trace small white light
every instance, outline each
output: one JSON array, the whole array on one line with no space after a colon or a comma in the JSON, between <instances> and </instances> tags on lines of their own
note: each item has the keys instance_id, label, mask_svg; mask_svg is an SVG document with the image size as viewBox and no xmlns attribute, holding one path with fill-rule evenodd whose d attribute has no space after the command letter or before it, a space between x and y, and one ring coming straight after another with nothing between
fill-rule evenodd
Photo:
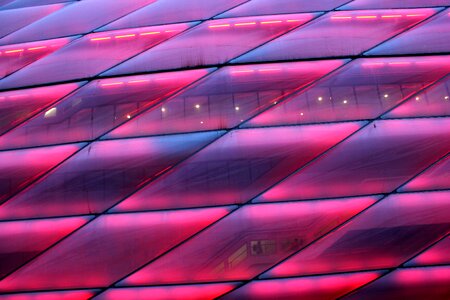
<instances>
[{"instance_id":1,"label":"small white light","mask_svg":"<svg viewBox=\"0 0 450 300\"><path fill-rule=\"evenodd\" d=\"M347 104L348 102L348 100L343 100L343 104Z\"/></svg>"},{"instance_id":2,"label":"small white light","mask_svg":"<svg viewBox=\"0 0 450 300\"><path fill-rule=\"evenodd\" d=\"M203 124L205 122L201 121L200 120L200 124Z\"/></svg>"},{"instance_id":3,"label":"small white light","mask_svg":"<svg viewBox=\"0 0 450 300\"><path fill-rule=\"evenodd\" d=\"M53 117L56 116L57 112L57 108L55 107L53 108L52 108L45 112L44 117L47 118Z\"/></svg>"},{"instance_id":4,"label":"small white light","mask_svg":"<svg viewBox=\"0 0 450 300\"><path fill-rule=\"evenodd\" d=\"M161 109L162 112L165 112L166 110L163 106Z\"/></svg>"},{"instance_id":5,"label":"small white light","mask_svg":"<svg viewBox=\"0 0 450 300\"><path fill-rule=\"evenodd\" d=\"M388 94L384 94L384 98L388 98L390 96Z\"/></svg>"},{"instance_id":6,"label":"small white light","mask_svg":"<svg viewBox=\"0 0 450 300\"><path fill-rule=\"evenodd\" d=\"M274 101L273 103L274 105L277 104L277 101Z\"/></svg>"},{"instance_id":7,"label":"small white light","mask_svg":"<svg viewBox=\"0 0 450 300\"><path fill-rule=\"evenodd\" d=\"M241 110L240 109L239 106L236 106L235 109L237 111Z\"/></svg>"},{"instance_id":8,"label":"small white light","mask_svg":"<svg viewBox=\"0 0 450 300\"><path fill-rule=\"evenodd\" d=\"M449 99L449 96L445 96L444 99L447 100Z\"/></svg>"},{"instance_id":9,"label":"small white light","mask_svg":"<svg viewBox=\"0 0 450 300\"><path fill-rule=\"evenodd\" d=\"M318 101L322 101L323 99L323 97L318 97Z\"/></svg>"},{"instance_id":10,"label":"small white light","mask_svg":"<svg viewBox=\"0 0 450 300\"><path fill-rule=\"evenodd\" d=\"M301 112L300 115L303 116L304 114L305 113Z\"/></svg>"},{"instance_id":11,"label":"small white light","mask_svg":"<svg viewBox=\"0 0 450 300\"><path fill-rule=\"evenodd\" d=\"M195 106L196 109L199 109L200 107L199 103L198 105L197 103Z\"/></svg>"},{"instance_id":12,"label":"small white light","mask_svg":"<svg viewBox=\"0 0 450 300\"><path fill-rule=\"evenodd\" d=\"M131 115L128 114L127 117L129 120L131 117Z\"/></svg>"},{"instance_id":13,"label":"small white light","mask_svg":"<svg viewBox=\"0 0 450 300\"><path fill-rule=\"evenodd\" d=\"M416 97L415 100L418 101L420 100L420 97Z\"/></svg>"}]
</instances>

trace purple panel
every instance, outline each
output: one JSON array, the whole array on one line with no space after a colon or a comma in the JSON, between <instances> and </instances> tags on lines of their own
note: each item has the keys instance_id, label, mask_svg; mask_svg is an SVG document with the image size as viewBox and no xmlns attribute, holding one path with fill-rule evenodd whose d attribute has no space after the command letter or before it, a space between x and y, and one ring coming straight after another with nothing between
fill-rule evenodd
<instances>
[{"instance_id":1,"label":"purple panel","mask_svg":"<svg viewBox=\"0 0 450 300\"><path fill-rule=\"evenodd\" d=\"M368 52L367 55L404 54L433 53L450 52L450 9L447 9L431 19L383 44Z\"/></svg>"},{"instance_id":2,"label":"purple panel","mask_svg":"<svg viewBox=\"0 0 450 300\"><path fill-rule=\"evenodd\" d=\"M349 1L347 0L333 0L321 1L299 0L279 0L275 1L271 0L251 0L241 5L218 16L218 18L240 17L247 16L264 15L277 14L294 13L305 12L324 11L331 10Z\"/></svg>"},{"instance_id":3,"label":"purple panel","mask_svg":"<svg viewBox=\"0 0 450 300\"><path fill-rule=\"evenodd\" d=\"M58 3L63 3L72 4L66 2L72 2L77 0L10 0L8 3L0 7L0 9L14 9L27 7L38 6L53 4ZM0 6L1 4L3 2L0 2Z\"/></svg>"},{"instance_id":4,"label":"purple panel","mask_svg":"<svg viewBox=\"0 0 450 300\"><path fill-rule=\"evenodd\" d=\"M81 290L75 291L60 291L46 292L28 293L2 294L2 300L86 300L90 299L94 296L97 291L95 290Z\"/></svg>"},{"instance_id":5,"label":"purple panel","mask_svg":"<svg viewBox=\"0 0 450 300\"><path fill-rule=\"evenodd\" d=\"M434 9L412 9L410 10L392 10L335 12L329 13L308 24L293 31L232 61L242 63L240 62L268 61L331 57L357 55L414 25L438 11Z\"/></svg>"},{"instance_id":6,"label":"purple panel","mask_svg":"<svg viewBox=\"0 0 450 300\"><path fill-rule=\"evenodd\" d=\"M391 273L358 291L352 295L343 299L349 300L358 300L362 299L367 300L396 300L400 299L419 300L429 299L432 300L445 300L450 299L450 266L442 266L444 267L421 268L403 269L399 269Z\"/></svg>"},{"instance_id":7,"label":"purple panel","mask_svg":"<svg viewBox=\"0 0 450 300\"><path fill-rule=\"evenodd\" d=\"M396 194L384 199L345 225L304 249L281 264L264 274L263 277L279 277L340 272L397 267L447 234L450 229L450 211L449 192L435 192L433 193Z\"/></svg>"},{"instance_id":8,"label":"purple panel","mask_svg":"<svg viewBox=\"0 0 450 300\"><path fill-rule=\"evenodd\" d=\"M406 264L408 266L420 266L420 265L424 266L429 265L450 264L450 236L448 236L437 243L430 248L425 251Z\"/></svg>"},{"instance_id":9,"label":"purple panel","mask_svg":"<svg viewBox=\"0 0 450 300\"><path fill-rule=\"evenodd\" d=\"M98 80L93 81L70 96L55 104L50 108L6 134L0 137L0 149L70 142L95 139L109 130L127 121L139 113L208 73L208 69L176 72ZM14 105L14 109L19 108Z\"/></svg>"},{"instance_id":10,"label":"purple panel","mask_svg":"<svg viewBox=\"0 0 450 300\"><path fill-rule=\"evenodd\" d=\"M339 8L343 10L356 9L368 9L391 8L406 8L425 7L442 6L446 6L450 5L450 0L354 0L345 5Z\"/></svg>"},{"instance_id":11,"label":"purple panel","mask_svg":"<svg viewBox=\"0 0 450 300\"><path fill-rule=\"evenodd\" d=\"M317 14L293 14L287 15L262 16L206 21L188 32L137 56L103 74L110 75L191 67L209 65L221 64L258 46L314 18Z\"/></svg>"},{"instance_id":12,"label":"purple panel","mask_svg":"<svg viewBox=\"0 0 450 300\"><path fill-rule=\"evenodd\" d=\"M109 30L154 25L201 20L210 18L247 0L191 0L187 1L171 0L165 0L163 1L156 1L150 5L146 6L111 23L99 29L100 31Z\"/></svg>"},{"instance_id":13,"label":"purple panel","mask_svg":"<svg viewBox=\"0 0 450 300\"><path fill-rule=\"evenodd\" d=\"M38 290L101 287L108 286L147 262L162 254L169 249L228 213L230 208L220 207L218 208L129 214L107 215L102 216L76 232L69 237L0 282L0 292Z\"/></svg>"},{"instance_id":14,"label":"purple panel","mask_svg":"<svg viewBox=\"0 0 450 300\"><path fill-rule=\"evenodd\" d=\"M337 72L331 74L306 90L294 95L285 101L250 120L244 127L275 125L296 124L348 120L372 119L379 116L418 91L426 87L450 72L450 61L447 56L429 56L427 57L390 58L359 59L352 62Z\"/></svg>"},{"instance_id":15,"label":"purple panel","mask_svg":"<svg viewBox=\"0 0 450 300\"><path fill-rule=\"evenodd\" d=\"M0 81L0 88L10 88L40 84L84 78L93 76L118 64L130 57L152 47L189 28L193 24L175 24L173 25L161 26L97 33L87 35L75 41L69 45L54 53L36 62Z\"/></svg>"},{"instance_id":16,"label":"purple panel","mask_svg":"<svg viewBox=\"0 0 450 300\"><path fill-rule=\"evenodd\" d=\"M53 14L19 30L12 34L0 40L0 44L7 44L32 41L48 39L79 34L87 33L105 24L131 12L155 0L112 1L110 0L85 0L83 1L78 1Z\"/></svg>"},{"instance_id":17,"label":"purple panel","mask_svg":"<svg viewBox=\"0 0 450 300\"><path fill-rule=\"evenodd\" d=\"M260 196L258 201L277 201L299 199L307 199L361 195L392 192L408 180L450 151L450 118L446 119L422 119L379 121L370 124L353 136L327 153L322 157Z\"/></svg>"},{"instance_id":18,"label":"purple panel","mask_svg":"<svg viewBox=\"0 0 450 300\"><path fill-rule=\"evenodd\" d=\"M361 124L357 123L340 123L342 124L256 129L250 129L233 131L200 152L161 178L151 183L145 188L118 205L115 211L124 211L148 209L161 209L175 207L190 207L223 204L243 203L249 200L299 168L315 157L360 128Z\"/></svg>"},{"instance_id":19,"label":"purple panel","mask_svg":"<svg viewBox=\"0 0 450 300\"><path fill-rule=\"evenodd\" d=\"M122 281L121 285L157 284L233 280L245 280L250 279L306 245L348 219L376 201L375 197L331 200L324 201L250 205L244 206L192 239L166 254Z\"/></svg>"},{"instance_id":20,"label":"purple panel","mask_svg":"<svg viewBox=\"0 0 450 300\"><path fill-rule=\"evenodd\" d=\"M401 191L412 191L431 190L450 189L450 155L449 155L437 163L399 189Z\"/></svg>"},{"instance_id":21,"label":"purple panel","mask_svg":"<svg viewBox=\"0 0 450 300\"><path fill-rule=\"evenodd\" d=\"M197 131L230 128L235 126L266 108L277 103L281 99L320 78L343 64L345 60L329 60L317 62L304 62L225 67L177 96L161 103L133 121L129 122L110 133L108 137L122 137L181 132Z\"/></svg>"},{"instance_id":22,"label":"purple panel","mask_svg":"<svg viewBox=\"0 0 450 300\"><path fill-rule=\"evenodd\" d=\"M187 135L181 135L96 142L83 150L35 184L0 206L0 219L20 218L69 215L75 214L100 213L138 188L172 167L176 163L219 136L221 132L210 132Z\"/></svg>"},{"instance_id":23,"label":"purple panel","mask_svg":"<svg viewBox=\"0 0 450 300\"><path fill-rule=\"evenodd\" d=\"M40 253L59 240L86 223L90 219L87 217L74 217L72 218L61 218L42 220L33 220L9 222L0 222L0 259L2 263L0 265L0 279L9 273L22 265Z\"/></svg>"}]
</instances>

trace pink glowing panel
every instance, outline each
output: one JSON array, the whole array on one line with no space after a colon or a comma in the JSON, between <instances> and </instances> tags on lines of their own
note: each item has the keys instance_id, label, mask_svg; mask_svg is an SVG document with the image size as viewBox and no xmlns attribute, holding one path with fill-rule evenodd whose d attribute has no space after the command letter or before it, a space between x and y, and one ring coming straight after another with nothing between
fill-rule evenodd
<instances>
[{"instance_id":1,"label":"pink glowing panel","mask_svg":"<svg viewBox=\"0 0 450 300\"><path fill-rule=\"evenodd\" d=\"M135 57L103 74L110 75L139 72L173 69L209 65L222 64L237 56L294 28L314 18L318 14L293 14L289 15L282 15L250 17L207 21L192 30Z\"/></svg>"},{"instance_id":2,"label":"pink glowing panel","mask_svg":"<svg viewBox=\"0 0 450 300\"><path fill-rule=\"evenodd\" d=\"M271 0L251 0L241 5L218 16L218 18L223 18L238 17L260 15L294 13L303 12L326 11L334 9L336 7L348 2L348 0L333 0L321 1L299 0L279 0L275 2Z\"/></svg>"},{"instance_id":3,"label":"pink glowing panel","mask_svg":"<svg viewBox=\"0 0 450 300\"><path fill-rule=\"evenodd\" d=\"M378 272L360 272L362 273L345 274L296 278L257 281L253 281L245 285L241 288L225 296L223 300L242 299L255 300L292 299L334 300L378 278L382 274Z\"/></svg>"},{"instance_id":4,"label":"pink glowing panel","mask_svg":"<svg viewBox=\"0 0 450 300\"><path fill-rule=\"evenodd\" d=\"M61 38L59 39L51 40L27 43L13 45L3 46L0 47L0 79L34 62L50 54L64 46L74 39L72 38Z\"/></svg>"},{"instance_id":5,"label":"pink glowing panel","mask_svg":"<svg viewBox=\"0 0 450 300\"><path fill-rule=\"evenodd\" d=\"M356 9L369 9L392 8L409 8L422 7L445 6L450 5L450 0L354 0L343 6L339 8L343 10Z\"/></svg>"},{"instance_id":6,"label":"pink glowing panel","mask_svg":"<svg viewBox=\"0 0 450 300\"><path fill-rule=\"evenodd\" d=\"M404 54L429 53L433 53L450 52L450 31L447 29L450 28L450 9L447 9L433 18L402 34L368 52L367 55Z\"/></svg>"},{"instance_id":7,"label":"pink glowing panel","mask_svg":"<svg viewBox=\"0 0 450 300\"><path fill-rule=\"evenodd\" d=\"M0 257L2 262L0 265L0 279L6 275L19 267L36 256L43 251L73 231L86 223L90 219L86 217L74 217L72 218L62 218L38 220L33 220L9 222L0 222Z\"/></svg>"},{"instance_id":8,"label":"pink glowing panel","mask_svg":"<svg viewBox=\"0 0 450 300\"><path fill-rule=\"evenodd\" d=\"M18 147L59 143L95 139L109 130L127 121L139 113L208 73L207 69L154 74L149 75L125 77L110 79L96 80L66 98L43 111L38 115L0 138L0 148L14 148ZM17 111L17 104L13 107Z\"/></svg>"},{"instance_id":9,"label":"pink glowing panel","mask_svg":"<svg viewBox=\"0 0 450 300\"><path fill-rule=\"evenodd\" d=\"M97 142L88 146L69 160L36 183L20 193L0 207L0 219L20 218L69 215L75 214L98 213L102 212L146 183L169 169L175 164L209 142L220 136L220 131L194 134L132 139Z\"/></svg>"},{"instance_id":10,"label":"pink glowing panel","mask_svg":"<svg viewBox=\"0 0 450 300\"><path fill-rule=\"evenodd\" d=\"M401 191L412 191L431 190L450 189L450 155L449 155L440 161L415 178L399 189Z\"/></svg>"},{"instance_id":11,"label":"pink glowing panel","mask_svg":"<svg viewBox=\"0 0 450 300\"><path fill-rule=\"evenodd\" d=\"M234 62L242 62L287 60L307 58L317 58L356 55L401 32L435 13L436 9L415 9L411 10L392 10L335 12L329 13L306 25L250 52L232 61Z\"/></svg>"},{"instance_id":12,"label":"pink glowing panel","mask_svg":"<svg viewBox=\"0 0 450 300\"><path fill-rule=\"evenodd\" d=\"M215 284L182 285L176 286L147 287L129 288L116 288L110 289L95 298L95 300L121 300L125 299L144 300L206 300L215 299L237 287L237 283L219 283Z\"/></svg>"},{"instance_id":13,"label":"pink glowing panel","mask_svg":"<svg viewBox=\"0 0 450 300\"><path fill-rule=\"evenodd\" d=\"M415 117L422 117L445 116L450 115L450 76L447 76L446 78L420 93L414 96L383 116L383 118L392 118Z\"/></svg>"},{"instance_id":14,"label":"pink glowing panel","mask_svg":"<svg viewBox=\"0 0 450 300\"><path fill-rule=\"evenodd\" d=\"M80 149L83 144L74 144L68 145L17 150L11 151L0 151L0 203L1 203L21 190L55 166Z\"/></svg>"},{"instance_id":15,"label":"pink glowing panel","mask_svg":"<svg viewBox=\"0 0 450 300\"><path fill-rule=\"evenodd\" d=\"M219 208L186 210L130 214L104 215L93 221L64 240L0 282L0 292L98 287L106 287L153 259L230 212L230 208L218 207Z\"/></svg>"},{"instance_id":16,"label":"pink glowing panel","mask_svg":"<svg viewBox=\"0 0 450 300\"><path fill-rule=\"evenodd\" d=\"M340 66L346 61L342 60L328 60L316 62L304 62L225 67L205 79L189 89L173 98L167 100L156 106L135 120L127 123L110 133L108 137L121 137L204 130L231 128L235 126L266 108L277 103L281 99L309 84Z\"/></svg>"},{"instance_id":17,"label":"pink glowing panel","mask_svg":"<svg viewBox=\"0 0 450 300\"><path fill-rule=\"evenodd\" d=\"M392 192L405 182L429 166L450 151L450 118L445 119L422 119L379 121L371 123L350 138L327 153L322 157L263 194L257 199L261 201L279 201L297 199L310 199L328 197L335 197Z\"/></svg>"},{"instance_id":18,"label":"pink glowing panel","mask_svg":"<svg viewBox=\"0 0 450 300\"><path fill-rule=\"evenodd\" d=\"M247 1L248 0L217 0L213 1L209 0L191 0L187 1L171 0L165 0L163 1L155 1L150 5L148 5L113 22L99 29L100 31L125 28L138 27L153 25L202 20L210 18L237 5Z\"/></svg>"},{"instance_id":19,"label":"pink glowing panel","mask_svg":"<svg viewBox=\"0 0 450 300\"><path fill-rule=\"evenodd\" d=\"M54 82L90 77L116 65L126 59L158 44L189 28L193 24L175 24L173 25L150 27L90 34L72 43L66 47L36 62L0 81L0 88L8 88L33 85Z\"/></svg>"},{"instance_id":20,"label":"pink glowing panel","mask_svg":"<svg viewBox=\"0 0 450 300\"><path fill-rule=\"evenodd\" d=\"M361 123L342 123L329 125L317 125L301 127L288 127L240 130L233 131L200 152L145 188L118 205L113 211L130 211L146 209L161 209L175 207L190 207L221 204L244 203L287 176L317 156L361 127Z\"/></svg>"},{"instance_id":21,"label":"pink glowing panel","mask_svg":"<svg viewBox=\"0 0 450 300\"><path fill-rule=\"evenodd\" d=\"M7 0L7 4L4 5L0 7L0 9L15 9L20 8L37 6L53 4L58 3L63 3L75 1L77 0ZM0 0L0 4L4 2L1 2Z\"/></svg>"},{"instance_id":22,"label":"pink glowing panel","mask_svg":"<svg viewBox=\"0 0 450 300\"><path fill-rule=\"evenodd\" d=\"M395 194L384 199L340 228L314 243L263 275L263 277L279 277L352 271L397 267L447 234L450 229L450 211L449 192L436 192L432 193Z\"/></svg>"},{"instance_id":23,"label":"pink glowing panel","mask_svg":"<svg viewBox=\"0 0 450 300\"><path fill-rule=\"evenodd\" d=\"M450 60L445 56L431 56L427 57L389 58L358 59L338 71L319 81L309 88L289 98L284 102L277 105L252 119L244 125L245 127L323 122L333 121L371 119L379 116L418 91L426 87L450 72Z\"/></svg>"},{"instance_id":24,"label":"pink glowing panel","mask_svg":"<svg viewBox=\"0 0 450 300\"><path fill-rule=\"evenodd\" d=\"M343 298L347 300L360 300L358 299L376 300L380 299L387 300L396 300L400 299L421 300L425 299L440 300L446 300L450 298L450 266L444 266L442 267L419 268L403 269L399 269L388 275L357 291L349 297Z\"/></svg>"},{"instance_id":25,"label":"pink glowing panel","mask_svg":"<svg viewBox=\"0 0 450 300\"><path fill-rule=\"evenodd\" d=\"M450 264L450 236L447 237L440 241L436 244L422 253L406 264L408 266L416 266L420 265L424 266L429 265Z\"/></svg>"},{"instance_id":26,"label":"pink glowing panel","mask_svg":"<svg viewBox=\"0 0 450 300\"><path fill-rule=\"evenodd\" d=\"M114 20L146 5L153 2L154 0L113 1L109 0L82 0L69 5L63 9L29 25L24 27L10 35L0 40L0 44L7 44L48 39L72 35L87 33Z\"/></svg>"},{"instance_id":27,"label":"pink glowing panel","mask_svg":"<svg viewBox=\"0 0 450 300\"><path fill-rule=\"evenodd\" d=\"M376 197L359 198L303 202L249 205L243 207L238 210L200 234L146 266L122 281L119 285L132 285L155 284L232 280L248 280L267 269L348 219L376 201Z\"/></svg>"},{"instance_id":28,"label":"pink glowing panel","mask_svg":"<svg viewBox=\"0 0 450 300\"><path fill-rule=\"evenodd\" d=\"M70 84L59 85L14 91L0 93L0 134L2 134L13 127L16 126L33 115L64 96L68 94L82 85L82 83L72 83Z\"/></svg>"},{"instance_id":29,"label":"pink glowing panel","mask_svg":"<svg viewBox=\"0 0 450 300\"><path fill-rule=\"evenodd\" d=\"M11 33L52 13L57 11L65 6L64 4L56 4L54 5L31 7L13 10L8 10L0 11L0 38L5 36ZM1 10L5 7L0 7Z\"/></svg>"},{"instance_id":30,"label":"pink glowing panel","mask_svg":"<svg viewBox=\"0 0 450 300\"><path fill-rule=\"evenodd\" d=\"M95 290L75 290L71 291L53 291L45 292L27 293L23 293L5 294L1 295L2 300L87 300L94 296L97 291Z\"/></svg>"}]
</instances>

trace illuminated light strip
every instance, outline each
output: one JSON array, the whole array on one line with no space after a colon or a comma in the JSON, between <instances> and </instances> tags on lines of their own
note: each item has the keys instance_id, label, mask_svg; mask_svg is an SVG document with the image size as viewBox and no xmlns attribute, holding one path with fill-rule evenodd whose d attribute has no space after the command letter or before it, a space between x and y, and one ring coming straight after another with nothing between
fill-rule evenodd
<instances>
[{"instance_id":1,"label":"illuminated light strip","mask_svg":"<svg viewBox=\"0 0 450 300\"><path fill-rule=\"evenodd\" d=\"M336 20L345 19L352 19L352 17L350 16L334 16L330 18L333 19L338 19Z\"/></svg>"},{"instance_id":2,"label":"illuminated light strip","mask_svg":"<svg viewBox=\"0 0 450 300\"><path fill-rule=\"evenodd\" d=\"M303 20L297 20L291 19L293 20L286 20L287 23L296 22L300 22Z\"/></svg>"},{"instance_id":3,"label":"illuminated light strip","mask_svg":"<svg viewBox=\"0 0 450 300\"><path fill-rule=\"evenodd\" d=\"M233 25L235 26L247 26L256 25L256 22L248 22L246 23L237 23Z\"/></svg>"},{"instance_id":4,"label":"illuminated light strip","mask_svg":"<svg viewBox=\"0 0 450 300\"><path fill-rule=\"evenodd\" d=\"M252 73L256 71L253 70L240 70L236 71L232 71L231 73L233 74L242 73Z\"/></svg>"},{"instance_id":5,"label":"illuminated light strip","mask_svg":"<svg viewBox=\"0 0 450 300\"><path fill-rule=\"evenodd\" d=\"M425 14L408 14L410 15L406 15L406 17L418 17L425 16Z\"/></svg>"},{"instance_id":6,"label":"illuminated light strip","mask_svg":"<svg viewBox=\"0 0 450 300\"><path fill-rule=\"evenodd\" d=\"M229 24L221 24L217 25L213 25L207 26L210 28L217 28L228 27L232 26Z\"/></svg>"},{"instance_id":7,"label":"illuminated light strip","mask_svg":"<svg viewBox=\"0 0 450 300\"><path fill-rule=\"evenodd\" d=\"M150 32L140 33L140 36L153 35L162 33L159 31L153 31L155 32Z\"/></svg>"},{"instance_id":8,"label":"illuminated light strip","mask_svg":"<svg viewBox=\"0 0 450 300\"><path fill-rule=\"evenodd\" d=\"M114 83L109 83L101 84L102 87L109 86L115 86L122 85L125 83L123 82L112 82Z\"/></svg>"},{"instance_id":9,"label":"illuminated light strip","mask_svg":"<svg viewBox=\"0 0 450 300\"><path fill-rule=\"evenodd\" d=\"M110 37L100 37L98 38L91 38L91 41L96 41L109 40L112 38Z\"/></svg>"},{"instance_id":10,"label":"illuminated light strip","mask_svg":"<svg viewBox=\"0 0 450 300\"><path fill-rule=\"evenodd\" d=\"M137 80L129 81L128 84L133 84L144 83L149 82L151 81L147 79L145 80Z\"/></svg>"},{"instance_id":11,"label":"illuminated light strip","mask_svg":"<svg viewBox=\"0 0 450 300\"><path fill-rule=\"evenodd\" d=\"M270 72L281 71L281 69L277 69L273 68L275 69L260 69L257 71L262 72Z\"/></svg>"},{"instance_id":12,"label":"illuminated light strip","mask_svg":"<svg viewBox=\"0 0 450 300\"><path fill-rule=\"evenodd\" d=\"M381 18L399 18L403 17L403 15L382 15Z\"/></svg>"},{"instance_id":13,"label":"illuminated light strip","mask_svg":"<svg viewBox=\"0 0 450 300\"><path fill-rule=\"evenodd\" d=\"M121 35L115 36L116 39L129 38L134 37L137 35L135 34L129 34L125 35Z\"/></svg>"},{"instance_id":14,"label":"illuminated light strip","mask_svg":"<svg viewBox=\"0 0 450 300\"><path fill-rule=\"evenodd\" d=\"M387 63L390 65L411 65L411 62L389 62L391 63Z\"/></svg>"},{"instance_id":15,"label":"illuminated light strip","mask_svg":"<svg viewBox=\"0 0 450 300\"><path fill-rule=\"evenodd\" d=\"M4 52L5 54L14 53L22 52L25 50L23 49L17 49L13 50L8 50Z\"/></svg>"},{"instance_id":16,"label":"illuminated light strip","mask_svg":"<svg viewBox=\"0 0 450 300\"><path fill-rule=\"evenodd\" d=\"M259 23L263 25L266 24L271 24L282 23L282 21L280 20L275 20L273 21L262 21Z\"/></svg>"},{"instance_id":17,"label":"illuminated light strip","mask_svg":"<svg viewBox=\"0 0 450 300\"><path fill-rule=\"evenodd\" d=\"M34 47L26 49L29 51L32 51L39 50L47 48L47 46L40 46L38 47Z\"/></svg>"},{"instance_id":18,"label":"illuminated light strip","mask_svg":"<svg viewBox=\"0 0 450 300\"><path fill-rule=\"evenodd\" d=\"M378 17L376 16L356 16L356 19L375 19Z\"/></svg>"}]
</instances>

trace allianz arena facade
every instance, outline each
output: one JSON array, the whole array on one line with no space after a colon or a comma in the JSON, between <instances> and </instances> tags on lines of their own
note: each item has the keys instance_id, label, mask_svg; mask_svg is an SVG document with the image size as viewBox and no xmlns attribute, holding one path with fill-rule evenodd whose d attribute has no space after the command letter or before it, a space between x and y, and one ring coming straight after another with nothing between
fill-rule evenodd
<instances>
[{"instance_id":1,"label":"allianz arena facade","mask_svg":"<svg viewBox=\"0 0 450 300\"><path fill-rule=\"evenodd\" d=\"M0 300L81 299L111 300L128 299L419 299L450 300L450 0L80 0L0 0Z\"/></svg>"}]
</instances>

